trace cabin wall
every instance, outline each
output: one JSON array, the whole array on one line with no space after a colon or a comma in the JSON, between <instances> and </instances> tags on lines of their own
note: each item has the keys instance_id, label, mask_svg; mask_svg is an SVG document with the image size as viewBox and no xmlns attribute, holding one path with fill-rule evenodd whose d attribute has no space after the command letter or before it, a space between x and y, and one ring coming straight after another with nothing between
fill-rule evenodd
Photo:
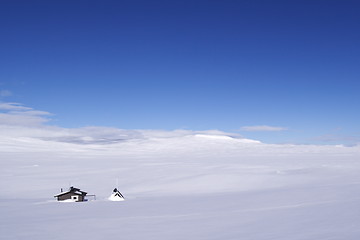
<instances>
[{"instance_id":1,"label":"cabin wall","mask_svg":"<svg viewBox=\"0 0 360 240\"><path fill-rule=\"evenodd\" d=\"M60 201L71 199L71 195L69 194L65 194L63 195L59 196L58 195L57 200Z\"/></svg>"},{"instance_id":2,"label":"cabin wall","mask_svg":"<svg viewBox=\"0 0 360 240\"><path fill-rule=\"evenodd\" d=\"M57 197L58 202L59 201L62 201L72 199L71 197L74 196L78 196L78 201L84 201L84 196L70 193L66 194L65 194Z\"/></svg>"}]
</instances>

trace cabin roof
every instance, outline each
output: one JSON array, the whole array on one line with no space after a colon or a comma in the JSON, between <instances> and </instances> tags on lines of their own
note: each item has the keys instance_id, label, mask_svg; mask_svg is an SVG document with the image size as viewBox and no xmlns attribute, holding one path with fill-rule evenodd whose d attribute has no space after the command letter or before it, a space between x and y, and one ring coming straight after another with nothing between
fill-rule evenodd
<instances>
[{"instance_id":1,"label":"cabin roof","mask_svg":"<svg viewBox=\"0 0 360 240\"><path fill-rule=\"evenodd\" d=\"M65 192L62 192L54 196L54 197L58 197L63 195L70 194L85 196L88 193L80 190L80 189L72 187L70 187L69 191Z\"/></svg>"}]
</instances>

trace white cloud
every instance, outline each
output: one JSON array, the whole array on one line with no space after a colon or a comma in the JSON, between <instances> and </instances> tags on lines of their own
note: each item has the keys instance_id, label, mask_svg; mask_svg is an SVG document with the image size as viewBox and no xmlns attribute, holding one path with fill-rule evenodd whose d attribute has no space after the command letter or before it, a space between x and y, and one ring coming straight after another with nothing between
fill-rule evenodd
<instances>
[{"instance_id":1,"label":"white cloud","mask_svg":"<svg viewBox=\"0 0 360 240\"><path fill-rule=\"evenodd\" d=\"M0 102L0 110L15 111L13 110L21 111L28 110L32 110L32 108L26 107L25 107L21 104L20 103L8 102Z\"/></svg>"},{"instance_id":2,"label":"white cloud","mask_svg":"<svg viewBox=\"0 0 360 240\"><path fill-rule=\"evenodd\" d=\"M216 136L225 136L233 138L240 138L240 135L216 130L196 131L179 129L170 131L166 130L139 129L135 130L130 130L115 128L94 126L90 127L74 128L64 128L52 126L46 124L50 119L51 114L48 112L36 110L18 103L10 102L0 102L0 134L15 137L26 137L44 140L47 141L80 144L111 144L135 140L164 139L181 138L189 136L201 135Z\"/></svg>"},{"instance_id":3,"label":"white cloud","mask_svg":"<svg viewBox=\"0 0 360 240\"><path fill-rule=\"evenodd\" d=\"M34 116L23 114L25 115L15 114L6 114L0 113L0 124L3 125L12 125L31 126L38 125L46 122L50 120L47 119L39 116Z\"/></svg>"},{"instance_id":4,"label":"white cloud","mask_svg":"<svg viewBox=\"0 0 360 240\"><path fill-rule=\"evenodd\" d=\"M27 111L12 111L11 113L15 115L17 114L19 115L36 116L48 116L52 115L51 113L43 111L31 110Z\"/></svg>"},{"instance_id":5,"label":"white cloud","mask_svg":"<svg viewBox=\"0 0 360 240\"><path fill-rule=\"evenodd\" d=\"M40 125L44 123L49 121L49 120L46 116L52 115L50 113L43 111L38 111L28 107L23 106L22 104L9 102L3 102L1 103L0 104L0 124L3 125L10 125L31 126Z\"/></svg>"},{"instance_id":6,"label":"white cloud","mask_svg":"<svg viewBox=\"0 0 360 240\"><path fill-rule=\"evenodd\" d=\"M331 142L335 143L339 142L346 143L352 143L351 145L357 145L353 143L357 143L360 143L360 135L355 135L357 134L352 135L336 134L326 134L314 138L314 140L318 141L327 142ZM348 145L350 144L346 144Z\"/></svg>"},{"instance_id":7,"label":"white cloud","mask_svg":"<svg viewBox=\"0 0 360 240\"><path fill-rule=\"evenodd\" d=\"M12 92L8 90L0 90L0 97L5 97L12 96Z\"/></svg>"},{"instance_id":8,"label":"white cloud","mask_svg":"<svg viewBox=\"0 0 360 240\"><path fill-rule=\"evenodd\" d=\"M287 128L283 127L273 126L261 125L259 126L245 126L240 129L243 131L283 131L288 130Z\"/></svg>"},{"instance_id":9,"label":"white cloud","mask_svg":"<svg viewBox=\"0 0 360 240\"><path fill-rule=\"evenodd\" d=\"M198 131L188 130L178 129L176 130L171 131L161 130L137 130L139 131L147 138L165 138L180 137L200 134L205 135L222 136L226 136L238 138L241 136L238 134L225 132L218 130L212 130Z\"/></svg>"},{"instance_id":10,"label":"white cloud","mask_svg":"<svg viewBox=\"0 0 360 240\"><path fill-rule=\"evenodd\" d=\"M197 131L184 129L169 130L149 129L123 129L97 126L77 128L65 128L48 125L48 123L51 119L52 113L37 110L19 103L11 102L0 102L0 137L25 137L52 142L56 142L80 144L110 144L137 141L153 141L170 139L190 139L194 136L209 136L215 139L230 139L245 140L241 135L233 133L225 132L218 130ZM337 142L349 144L350 142L355 144L359 142L359 136L339 136L325 135L316 139L323 142ZM261 125L256 126L245 126L240 129L243 131L284 131L288 129L284 127Z\"/></svg>"}]
</instances>

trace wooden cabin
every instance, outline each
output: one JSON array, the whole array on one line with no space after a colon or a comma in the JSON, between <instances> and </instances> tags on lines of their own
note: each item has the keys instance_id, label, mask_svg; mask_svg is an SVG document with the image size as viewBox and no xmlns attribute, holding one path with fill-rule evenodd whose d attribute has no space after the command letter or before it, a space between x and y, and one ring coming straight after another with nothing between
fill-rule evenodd
<instances>
[{"instance_id":1,"label":"wooden cabin","mask_svg":"<svg viewBox=\"0 0 360 240\"><path fill-rule=\"evenodd\" d=\"M59 201L71 200L77 202L79 202L86 201L85 197L87 193L87 192L82 191L78 188L72 187L71 186L67 192L62 192L54 196Z\"/></svg>"}]
</instances>

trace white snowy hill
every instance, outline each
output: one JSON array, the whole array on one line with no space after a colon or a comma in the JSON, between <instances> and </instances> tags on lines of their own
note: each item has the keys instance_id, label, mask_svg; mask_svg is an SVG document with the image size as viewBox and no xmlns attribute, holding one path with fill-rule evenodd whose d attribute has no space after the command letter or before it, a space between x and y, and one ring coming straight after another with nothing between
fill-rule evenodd
<instances>
[{"instance_id":1,"label":"white snowy hill","mask_svg":"<svg viewBox=\"0 0 360 240\"><path fill-rule=\"evenodd\" d=\"M360 147L300 145L282 145L268 144L217 131L194 132L182 130L176 131L124 130L105 128L64 129L52 127L28 128L17 126L0 126L0 217L1 239L98 239L117 238L137 240L150 239L254 239L258 240L269 239L279 240L300 239L360 239ZM53 197L61 189L72 184L91 194L96 194L96 200L78 203L59 203ZM118 187L127 201L115 202L107 200L114 187ZM114 186L117 178L119 186Z\"/></svg>"}]
</instances>

